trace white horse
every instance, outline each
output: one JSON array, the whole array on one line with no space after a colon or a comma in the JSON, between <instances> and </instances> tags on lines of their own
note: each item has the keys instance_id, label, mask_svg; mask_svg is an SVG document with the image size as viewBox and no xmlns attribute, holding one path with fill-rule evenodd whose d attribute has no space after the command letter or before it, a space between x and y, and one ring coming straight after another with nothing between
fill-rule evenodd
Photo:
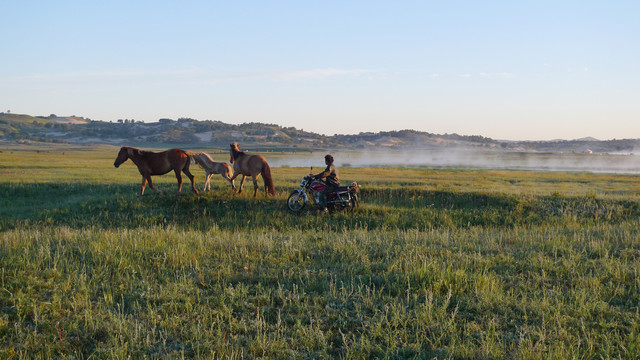
<instances>
[{"instance_id":1,"label":"white horse","mask_svg":"<svg viewBox=\"0 0 640 360\"><path fill-rule=\"evenodd\" d=\"M233 189L235 189L234 183L232 179L233 173L231 166L226 163L220 162L215 162L206 152L201 152L200 154L196 154L192 156L196 163L205 170L206 174L203 190L204 191L210 190L210 181L211 177L215 174L219 174L230 183Z\"/></svg>"}]
</instances>

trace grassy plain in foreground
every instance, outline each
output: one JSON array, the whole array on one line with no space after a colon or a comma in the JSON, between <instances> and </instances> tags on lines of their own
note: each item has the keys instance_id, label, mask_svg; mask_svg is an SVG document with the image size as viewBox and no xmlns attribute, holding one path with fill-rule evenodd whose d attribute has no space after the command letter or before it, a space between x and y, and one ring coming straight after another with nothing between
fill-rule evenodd
<instances>
[{"instance_id":1,"label":"grassy plain in foreground","mask_svg":"<svg viewBox=\"0 0 640 360\"><path fill-rule=\"evenodd\" d=\"M0 152L0 358L147 358L172 357L203 358L516 358L613 358L634 359L640 356L640 182L637 176L581 173L383 168L340 168L343 180L362 183L362 206L352 214L337 213L324 218L312 210L298 216L286 212L284 201L308 168L273 168L277 196L252 198L250 191L235 196L221 178L214 179L211 193L174 195L175 179L171 173L155 180L165 194L136 197L140 179L133 164L113 169L114 148L97 149ZM194 169L200 188L205 173ZM227 161L227 155L218 155L217 161Z\"/></svg>"}]
</instances>

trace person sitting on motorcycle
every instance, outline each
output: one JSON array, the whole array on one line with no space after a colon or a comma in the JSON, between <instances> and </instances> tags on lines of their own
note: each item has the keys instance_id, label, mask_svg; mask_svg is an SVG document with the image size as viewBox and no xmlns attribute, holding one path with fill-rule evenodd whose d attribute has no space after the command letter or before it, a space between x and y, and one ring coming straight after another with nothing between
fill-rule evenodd
<instances>
[{"instance_id":1,"label":"person sitting on motorcycle","mask_svg":"<svg viewBox=\"0 0 640 360\"><path fill-rule=\"evenodd\" d=\"M333 156L329 154L325 156L325 163L327 166L325 170L315 176L316 179L321 180L327 178L324 181L327 187L320 194L320 205L322 206L325 213L328 212L327 206L327 202L328 194L336 190L339 186L339 181L338 172L334 164L333 165L334 160Z\"/></svg>"}]
</instances>

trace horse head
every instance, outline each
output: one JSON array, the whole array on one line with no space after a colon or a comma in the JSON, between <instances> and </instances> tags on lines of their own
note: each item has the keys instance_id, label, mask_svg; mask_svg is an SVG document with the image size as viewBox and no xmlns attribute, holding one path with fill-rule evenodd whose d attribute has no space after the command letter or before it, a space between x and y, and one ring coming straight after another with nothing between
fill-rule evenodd
<instances>
[{"instance_id":1,"label":"horse head","mask_svg":"<svg viewBox=\"0 0 640 360\"><path fill-rule=\"evenodd\" d=\"M133 149L129 147L123 146L120 150L114 162L114 166L117 168L123 163L127 160L128 160L130 156L132 156Z\"/></svg>"}]
</instances>

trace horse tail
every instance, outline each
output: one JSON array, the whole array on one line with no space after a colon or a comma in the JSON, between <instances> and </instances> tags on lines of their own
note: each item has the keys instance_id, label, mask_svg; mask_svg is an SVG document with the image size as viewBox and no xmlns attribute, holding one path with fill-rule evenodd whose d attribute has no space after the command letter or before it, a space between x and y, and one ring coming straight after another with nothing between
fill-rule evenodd
<instances>
[{"instance_id":1,"label":"horse tail","mask_svg":"<svg viewBox=\"0 0 640 360\"><path fill-rule=\"evenodd\" d=\"M191 163L196 162L194 163L198 165L202 168L204 168L204 167L201 160L197 155L188 155L189 162Z\"/></svg>"},{"instance_id":2,"label":"horse tail","mask_svg":"<svg viewBox=\"0 0 640 360\"><path fill-rule=\"evenodd\" d=\"M275 190L273 181L268 163L264 162L264 165L262 169L261 174L263 177L265 184L266 192L272 195L275 195Z\"/></svg>"},{"instance_id":3,"label":"horse tail","mask_svg":"<svg viewBox=\"0 0 640 360\"><path fill-rule=\"evenodd\" d=\"M223 167L225 171L226 176L230 179L233 177L234 173L233 168L229 165L225 163L222 163Z\"/></svg>"},{"instance_id":4,"label":"horse tail","mask_svg":"<svg viewBox=\"0 0 640 360\"><path fill-rule=\"evenodd\" d=\"M187 150L182 150L184 153L188 158L187 166L191 164L189 163L195 162L198 164L200 164L197 158L197 154L194 152Z\"/></svg>"},{"instance_id":5,"label":"horse tail","mask_svg":"<svg viewBox=\"0 0 640 360\"><path fill-rule=\"evenodd\" d=\"M187 156L192 158L193 157L198 154L195 154L197 153L187 150L181 150L183 151L186 156L187 154Z\"/></svg>"}]
</instances>

